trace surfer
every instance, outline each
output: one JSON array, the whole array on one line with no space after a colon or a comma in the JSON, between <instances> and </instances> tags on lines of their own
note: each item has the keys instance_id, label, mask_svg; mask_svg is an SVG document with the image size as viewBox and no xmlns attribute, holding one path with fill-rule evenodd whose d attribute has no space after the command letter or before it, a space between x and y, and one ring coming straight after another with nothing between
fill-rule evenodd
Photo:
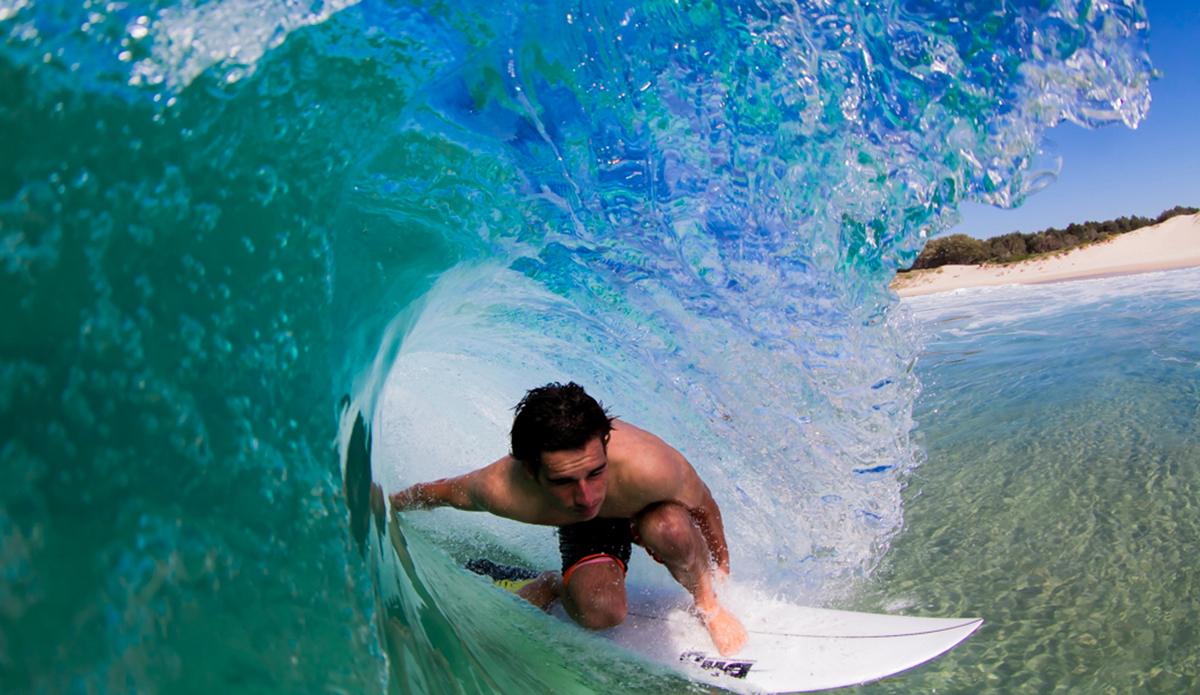
<instances>
[{"instance_id":1,"label":"surfer","mask_svg":"<svg viewBox=\"0 0 1200 695\"><path fill-rule=\"evenodd\" d=\"M565 385L554 383L529 390L517 406L511 431L511 453L487 466L460 476L416 484L389 497L395 511L450 506L465 511L483 511L524 523L558 526L563 572L547 571L517 593L543 610L558 598L571 618L586 629L601 630L619 625L626 617L625 573L633 542L641 545L692 595L697 612L722 656L734 655L747 640L741 622L719 604L713 584L729 575L729 558L720 512L707 486L682 454L651 433L611 417L582 387L572 382Z\"/></svg>"}]
</instances>

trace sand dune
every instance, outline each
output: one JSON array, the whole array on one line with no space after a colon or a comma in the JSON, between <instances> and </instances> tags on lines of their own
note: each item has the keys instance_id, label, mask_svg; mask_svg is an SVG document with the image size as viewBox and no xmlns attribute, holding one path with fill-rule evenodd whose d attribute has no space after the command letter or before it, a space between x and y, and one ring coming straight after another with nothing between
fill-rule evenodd
<instances>
[{"instance_id":1,"label":"sand dune","mask_svg":"<svg viewBox=\"0 0 1200 695\"><path fill-rule=\"evenodd\" d=\"M970 287L1054 282L1200 266L1200 214L1177 216L1157 225L1136 230L1104 242L1056 255L1012 265L984 265L978 266L948 265L940 268L898 276L891 286L902 297L935 293Z\"/></svg>"}]
</instances>

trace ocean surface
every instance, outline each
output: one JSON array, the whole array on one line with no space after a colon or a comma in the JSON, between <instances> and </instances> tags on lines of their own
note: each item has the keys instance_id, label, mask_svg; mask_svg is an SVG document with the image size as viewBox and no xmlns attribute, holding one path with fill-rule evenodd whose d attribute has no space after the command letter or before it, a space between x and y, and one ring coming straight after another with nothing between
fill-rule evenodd
<instances>
[{"instance_id":1,"label":"ocean surface","mask_svg":"<svg viewBox=\"0 0 1200 695\"><path fill-rule=\"evenodd\" d=\"M914 408L916 438L928 457L904 490L906 530L895 539L883 565L849 604L859 610L899 610L931 615L980 615L988 620L972 638L936 661L885 682L857 689L864 693L952 692L959 693L1183 693L1200 687L1200 587L1193 561L1200 544L1200 445L1200 268L1178 271L1055 284L965 290L904 300L903 305L926 329L917 371L923 389Z\"/></svg>"},{"instance_id":2,"label":"ocean surface","mask_svg":"<svg viewBox=\"0 0 1200 695\"><path fill-rule=\"evenodd\" d=\"M1186 564L1196 554L1197 274L1180 273L899 301L886 285L931 236L951 228L964 199L1011 206L1054 180L1059 163L1040 135L1064 118L1088 126L1136 126L1151 104L1146 15L1139 2L425 2L253 0L0 1L0 691L6 693L543 693L698 692L695 685L517 603L457 567L474 556L549 568L557 564L552 531L443 510L388 519L383 495L417 480L465 471L502 456L512 407L525 389L553 380L578 380L620 417L656 432L687 454L722 506L738 582L797 602L918 615L982 615L987 626L948 656L864 692L1184 691L1196 684L1196 591ZM636 582L670 581L643 557L630 566Z\"/></svg>"}]
</instances>

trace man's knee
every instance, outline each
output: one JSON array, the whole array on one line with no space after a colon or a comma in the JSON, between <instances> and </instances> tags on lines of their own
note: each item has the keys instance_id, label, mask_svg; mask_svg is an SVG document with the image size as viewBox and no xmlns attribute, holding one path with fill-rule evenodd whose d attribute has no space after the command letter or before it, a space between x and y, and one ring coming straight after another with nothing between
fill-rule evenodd
<instances>
[{"instance_id":1,"label":"man's knee","mask_svg":"<svg viewBox=\"0 0 1200 695\"><path fill-rule=\"evenodd\" d=\"M582 627L593 630L602 630L617 626L625 620L627 609L627 601L624 584L624 568L613 558L609 561L579 567L570 577L565 586L564 606L571 617Z\"/></svg>"},{"instance_id":2,"label":"man's knee","mask_svg":"<svg viewBox=\"0 0 1200 695\"><path fill-rule=\"evenodd\" d=\"M593 630L604 630L619 625L624 621L627 611L627 601L623 590L617 591L615 586L606 585L585 587L573 582L568 590L575 609L572 616L578 624L585 628Z\"/></svg>"},{"instance_id":3,"label":"man's knee","mask_svg":"<svg viewBox=\"0 0 1200 695\"><path fill-rule=\"evenodd\" d=\"M627 607L623 601L603 601L593 602L587 606L581 606L581 613L575 618L579 625L590 630L603 630L618 626L626 619Z\"/></svg>"}]
</instances>

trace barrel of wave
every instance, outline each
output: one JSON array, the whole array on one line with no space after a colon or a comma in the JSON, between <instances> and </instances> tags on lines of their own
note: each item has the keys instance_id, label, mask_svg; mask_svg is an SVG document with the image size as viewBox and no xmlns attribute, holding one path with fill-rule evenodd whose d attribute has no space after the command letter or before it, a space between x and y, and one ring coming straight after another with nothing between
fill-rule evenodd
<instances>
[{"instance_id":1,"label":"barrel of wave","mask_svg":"<svg viewBox=\"0 0 1200 695\"><path fill-rule=\"evenodd\" d=\"M560 298L522 276L486 265L465 265L443 274L424 300L380 386L372 418L372 477L388 495L414 483L462 474L491 463L508 453L513 409L528 389L550 382L577 381L615 413L669 434L675 429L660 418L648 422L653 384L643 383L636 358L614 355L621 349L609 340L590 341L598 329L591 319ZM481 555L540 569L559 568L560 561L554 528L525 525L490 515L442 509L405 514L405 522L462 562ZM637 563L629 569L635 578L648 571L647 583L670 582L670 577Z\"/></svg>"}]
</instances>

